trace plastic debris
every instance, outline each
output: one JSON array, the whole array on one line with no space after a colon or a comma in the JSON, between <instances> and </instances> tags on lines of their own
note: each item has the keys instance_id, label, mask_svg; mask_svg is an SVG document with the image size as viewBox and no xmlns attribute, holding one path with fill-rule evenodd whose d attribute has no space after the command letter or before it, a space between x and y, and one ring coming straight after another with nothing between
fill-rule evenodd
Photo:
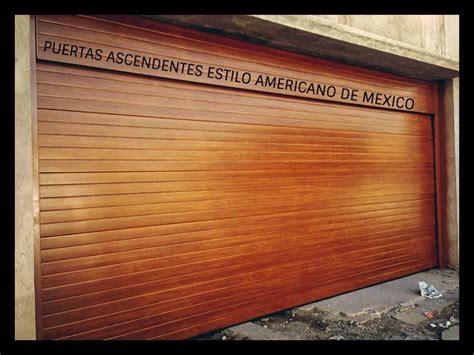
<instances>
[{"instance_id":1,"label":"plastic debris","mask_svg":"<svg viewBox=\"0 0 474 355\"><path fill-rule=\"evenodd\" d=\"M439 323L438 326L444 329L450 328L448 327L452 324L451 323L450 321L446 321L446 323L442 324L444 323Z\"/></svg>"},{"instance_id":2,"label":"plastic debris","mask_svg":"<svg viewBox=\"0 0 474 355\"><path fill-rule=\"evenodd\" d=\"M332 336L328 339L331 340L343 340L344 338L344 337L339 335L336 335Z\"/></svg>"},{"instance_id":3,"label":"plastic debris","mask_svg":"<svg viewBox=\"0 0 474 355\"><path fill-rule=\"evenodd\" d=\"M268 322L269 320L269 318L261 318L260 321L264 322Z\"/></svg>"},{"instance_id":4,"label":"plastic debris","mask_svg":"<svg viewBox=\"0 0 474 355\"><path fill-rule=\"evenodd\" d=\"M458 323L459 321L453 316L451 316L449 320L453 323Z\"/></svg>"},{"instance_id":5,"label":"plastic debris","mask_svg":"<svg viewBox=\"0 0 474 355\"><path fill-rule=\"evenodd\" d=\"M436 299L442 297L442 294L438 291L435 289L433 285L430 285L423 281L422 281L417 284L419 284L419 288L422 296L431 299Z\"/></svg>"},{"instance_id":6,"label":"plastic debris","mask_svg":"<svg viewBox=\"0 0 474 355\"><path fill-rule=\"evenodd\" d=\"M424 315L429 319L433 319L435 317L435 313L433 312L424 312Z\"/></svg>"},{"instance_id":7,"label":"plastic debris","mask_svg":"<svg viewBox=\"0 0 474 355\"><path fill-rule=\"evenodd\" d=\"M451 325L452 323L449 321L447 321L443 323L442 322L440 323L434 324L436 323L432 323L429 325L433 328L435 328L439 327L444 329L448 329Z\"/></svg>"},{"instance_id":8,"label":"plastic debris","mask_svg":"<svg viewBox=\"0 0 474 355\"><path fill-rule=\"evenodd\" d=\"M222 340L226 340L228 338L225 336L226 335L222 336Z\"/></svg>"}]
</instances>

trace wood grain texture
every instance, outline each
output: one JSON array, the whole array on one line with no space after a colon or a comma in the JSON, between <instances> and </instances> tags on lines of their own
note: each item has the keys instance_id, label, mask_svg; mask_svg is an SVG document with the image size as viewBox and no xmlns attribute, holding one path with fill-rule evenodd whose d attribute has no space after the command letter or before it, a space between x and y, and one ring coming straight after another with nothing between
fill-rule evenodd
<instances>
[{"instance_id":1,"label":"wood grain texture","mask_svg":"<svg viewBox=\"0 0 474 355\"><path fill-rule=\"evenodd\" d=\"M38 16L37 28L37 54L40 59L94 67L213 85L284 94L293 96L315 98L352 104L355 102L342 98L343 88L350 90L358 90L359 97L357 104L380 107L384 105L385 95L414 101L414 107L391 105L393 109L418 112L432 112L433 96L433 87L419 80L409 80L391 75L382 75L366 70L355 70L352 66L336 65L326 61L268 48L263 51L257 46L241 41L205 34L171 25L132 16L48 16ZM47 42L87 48L80 54L76 51L54 52L46 46ZM321 85L321 91L315 90L316 94L305 92L308 84L304 85L303 90L291 88L294 83L303 81ZM160 59L160 67L152 68L149 63L143 67L141 60L133 61L136 56ZM127 65L110 59L109 52L116 53L120 52L130 57ZM282 78L281 85L258 85L259 74L270 80ZM380 102L373 100L361 100L365 91L368 95L380 93ZM217 75L216 67L228 71L227 81ZM96 57L84 55L89 47L91 52L102 51L102 56ZM249 73L249 81L242 79L242 73ZM334 87L335 94L328 94L330 85ZM178 65L173 69L173 64L165 64L167 60ZM190 64L195 66L189 71ZM202 70L195 70L199 65Z\"/></svg>"},{"instance_id":2,"label":"wood grain texture","mask_svg":"<svg viewBox=\"0 0 474 355\"><path fill-rule=\"evenodd\" d=\"M37 66L37 99L41 258L42 331L45 339L182 339L301 304L432 267L437 265L432 120L429 115L338 104L273 94L40 61ZM304 57L298 62L291 61L293 54L274 56L254 45L236 47L234 41L198 34L162 24L146 32L128 17L110 17L39 16L39 35L58 35L116 46L134 45L139 50L185 56L194 51L198 60L255 69L283 75L302 73L375 90L384 88L425 98L428 112L430 108L432 85L387 75L376 76L367 70L353 71L338 65L320 66L321 62Z\"/></svg>"}]
</instances>

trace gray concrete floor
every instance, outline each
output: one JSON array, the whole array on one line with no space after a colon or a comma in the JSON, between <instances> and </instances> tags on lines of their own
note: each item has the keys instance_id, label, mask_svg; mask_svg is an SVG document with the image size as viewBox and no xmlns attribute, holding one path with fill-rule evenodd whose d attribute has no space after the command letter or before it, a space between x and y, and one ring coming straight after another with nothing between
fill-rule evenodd
<instances>
[{"instance_id":1,"label":"gray concrete floor","mask_svg":"<svg viewBox=\"0 0 474 355\"><path fill-rule=\"evenodd\" d=\"M459 280L457 271L433 269L394 280L301 306L197 337L196 340L359 340L459 340L459 334ZM438 299L428 299L421 296L418 287L418 281L424 281L434 286L444 296Z\"/></svg>"}]
</instances>

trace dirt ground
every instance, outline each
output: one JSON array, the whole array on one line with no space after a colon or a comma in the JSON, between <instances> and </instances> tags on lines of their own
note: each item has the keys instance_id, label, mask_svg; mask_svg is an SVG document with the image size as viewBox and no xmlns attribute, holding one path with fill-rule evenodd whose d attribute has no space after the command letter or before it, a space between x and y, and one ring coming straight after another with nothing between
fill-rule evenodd
<instances>
[{"instance_id":1,"label":"dirt ground","mask_svg":"<svg viewBox=\"0 0 474 355\"><path fill-rule=\"evenodd\" d=\"M375 316L363 321L356 320L343 314L336 315L316 309L310 311L292 310L276 313L263 318L253 320L252 322L265 328L288 334L295 334L295 339L302 340L440 340L442 334L446 329L440 326L445 324L449 320L452 326L458 325L459 315L459 302L457 301L434 313L434 317L416 324L410 324L393 317L396 313L404 310L396 309L380 316ZM229 329L226 329L192 338L196 340L252 340ZM431 324L438 325L434 328ZM414 309L419 305L415 304Z\"/></svg>"}]
</instances>

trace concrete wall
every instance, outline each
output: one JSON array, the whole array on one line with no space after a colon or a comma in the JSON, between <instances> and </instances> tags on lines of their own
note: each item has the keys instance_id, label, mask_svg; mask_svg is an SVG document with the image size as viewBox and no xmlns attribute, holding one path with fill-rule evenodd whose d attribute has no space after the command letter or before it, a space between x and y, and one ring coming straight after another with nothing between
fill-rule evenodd
<instances>
[{"instance_id":1,"label":"concrete wall","mask_svg":"<svg viewBox=\"0 0 474 355\"><path fill-rule=\"evenodd\" d=\"M34 268L34 210L33 193L32 126L31 121L32 115L30 75L30 20L28 15L15 16L15 340L30 340L36 338L35 317Z\"/></svg>"},{"instance_id":2,"label":"concrete wall","mask_svg":"<svg viewBox=\"0 0 474 355\"><path fill-rule=\"evenodd\" d=\"M459 17L455 15L319 15L318 17L326 19L338 24L344 25L350 28L359 30L388 39L401 42L405 44L422 50L451 58L457 60L459 59L459 42L458 37Z\"/></svg>"},{"instance_id":3,"label":"concrete wall","mask_svg":"<svg viewBox=\"0 0 474 355\"><path fill-rule=\"evenodd\" d=\"M431 81L457 77L459 70L459 61L454 57L446 54L448 49L445 32L447 23L452 24L453 21L444 21L445 16L400 16L388 15L384 16L362 15L335 16L307 15L230 15L226 16L214 15L147 15L146 17L223 35L304 54L415 78ZM459 31L455 26L451 26L452 32ZM415 43L421 43L425 47L418 47ZM413 34L413 27L418 28L417 32ZM416 37L416 41L409 38Z\"/></svg>"}]
</instances>

